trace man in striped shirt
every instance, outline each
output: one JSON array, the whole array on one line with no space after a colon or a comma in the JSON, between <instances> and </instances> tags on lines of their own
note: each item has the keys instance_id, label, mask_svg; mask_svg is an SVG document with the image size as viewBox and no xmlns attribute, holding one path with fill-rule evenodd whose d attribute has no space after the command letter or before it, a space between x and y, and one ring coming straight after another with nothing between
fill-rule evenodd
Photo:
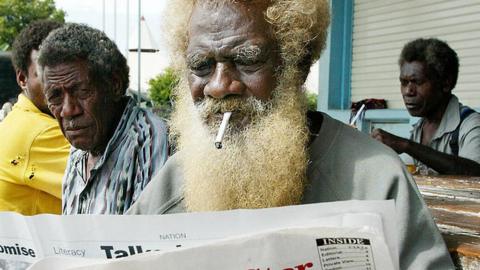
<instances>
[{"instance_id":1,"label":"man in striped shirt","mask_svg":"<svg viewBox=\"0 0 480 270\"><path fill-rule=\"evenodd\" d=\"M127 63L115 44L101 31L79 24L67 24L50 35L41 45L39 63L45 88L44 92L49 109L58 121L63 133L73 147L71 151L63 181L62 196L62 214L123 214L136 200L151 178L163 165L167 158L167 130L163 121L150 112L135 105L134 100L124 95L129 84Z\"/></svg>"}]
</instances>

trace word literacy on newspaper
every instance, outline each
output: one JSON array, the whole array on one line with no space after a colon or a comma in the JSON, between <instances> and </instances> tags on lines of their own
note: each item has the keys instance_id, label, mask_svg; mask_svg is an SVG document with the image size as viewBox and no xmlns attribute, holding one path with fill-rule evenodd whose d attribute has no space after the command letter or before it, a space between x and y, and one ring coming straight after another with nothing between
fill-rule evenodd
<instances>
[{"instance_id":1,"label":"word literacy on newspaper","mask_svg":"<svg viewBox=\"0 0 480 270\"><path fill-rule=\"evenodd\" d=\"M81 257L85 257L86 251L85 249L72 249L59 247L53 246L53 253L56 255L72 256Z\"/></svg>"},{"instance_id":2,"label":"word literacy on newspaper","mask_svg":"<svg viewBox=\"0 0 480 270\"><path fill-rule=\"evenodd\" d=\"M149 248L144 246L140 244L128 245L123 247L116 245L105 245L99 244L99 249L106 259L115 259L149 252L156 251L161 251L166 248ZM85 257L87 253L85 248L81 249L77 249L57 246L52 246L53 254L58 255L64 256ZM158 239L164 241L175 241L184 240L188 238L187 233L183 232L178 232L174 233L162 233L158 235ZM170 248L172 247L179 248L183 246L180 244L172 244ZM1 252L1 246L0 248L0 254Z\"/></svg>"}]
</instances>

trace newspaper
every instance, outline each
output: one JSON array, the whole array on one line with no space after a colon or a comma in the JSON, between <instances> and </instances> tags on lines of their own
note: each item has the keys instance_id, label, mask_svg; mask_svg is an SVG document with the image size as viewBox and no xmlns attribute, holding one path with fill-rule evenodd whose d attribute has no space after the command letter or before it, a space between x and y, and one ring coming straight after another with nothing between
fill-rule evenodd
<instances>
[{"instance_id":1,"label":"newspaper","mask_svg":"<svg viewBox=\"0 0 480 270\"><path fill-rule=\"evenodd\" d=\"M116 269L155 269L159 266L163 269L232 269L245 270L274 269L323 269L327 270L340 269L394 269L387 247L383 239L374 234L352 230L325 228L296 228L271 231L216 242L195 247L144 254L116 260L97 260L56 258L52 257L43 260L32 266L31 270L80 269L101 269L105 270Z\"/></svg>"},{"instance_id":2,"label":"newspaper","mask_svg":"<svg viewBox=\"0 0 480 270\"><path fill-rule=\"evenodd\" d=\"M31 269L81 269L82 265L88 269L106 269L110 265L116 269L140 269L162 265L162 269L271 269L398 269L398 250L395 223L395 210L393 201L345 201L255 210L240 210L155 216L110 216L88 215L66 216L42 215L27 217L12 213L0 213L0 269L25 269L39 260ZM369 259L368 263L359 268L345 268L355 256ZM361 255L350 256L343 248L360 251Z\"/></svg>"}]
</instances>

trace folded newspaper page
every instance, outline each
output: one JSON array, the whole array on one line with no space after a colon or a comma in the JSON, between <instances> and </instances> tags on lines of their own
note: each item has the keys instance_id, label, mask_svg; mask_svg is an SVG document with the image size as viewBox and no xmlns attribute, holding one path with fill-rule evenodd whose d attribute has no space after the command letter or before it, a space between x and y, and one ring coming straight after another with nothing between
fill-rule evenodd
<instances>
[{"instance_id":1,"label":"folded newspaper page","mask_svg":"<svg viewBox=\"0 0 480 270\"><path fill-rule=\"evenodd\" d=\"M85 259L70 259L50 257L40 261L33 266L31 270L46 270L65 269L74 270L87 269L92 270L101 269L105 270L142 269L155 269L159 268L168 270L185 269L226 269L239 270L280 269L286 270L327 269L394 269L388 250L383 238L376 235L352 229L328 228L300 228L269 231L258 234L247 235L220 241L195 247L143 254L139 256L131 256L124 259L96 261Z\"/></svg>"},{"instance_id":2,"label":"folded newspaper page","mask_svg":"<svg viewBox=\"0 0 480 270\"><path fill-rule=\"evenodd\" d=\"M40 269L69 269L53 267L64 262L68 264L73 261L68 258L91 258L91 260L75 260L74 268L83 263L96 264L123 258L120 262L130 262L128 257L139 258L154 256L155 260L163 258L173 258L182 254L200 254L210 248L219 249L219 245L226 246L225 252L236 247L244 252L255 249L239 247L239 243L250 243L258 238L268 239L287 229L302 230L306 228L315 228L319 230L333 233L313 235L314 239L333 238L332 243L348 238L367 239L370 244L372 258L389 258L394 269L398 269L398 250L395 223L395 210L393 201L344 201L338 202L253 210L238 210L218 212L192 213L155 216L110 216L88 215L66 216L42 215L27 217L12 213L0 213L0 269L25 269L37 261L45 262L53 262L49 267ZM346 268L341 265L326 268L316 265L310 269L393 269L387 265L375 266L376 260L372 268ZM210 260L219 257L206 252L203 258L195 258L195 260ZM268 264L277 265L275 261L267 260ZM340 234L345 229L352 234ZM252 269L266 269L252 265ZM257 252L248 256L259 255L264 256ZM385 248L372 248L382 246L381 240ZM249 269L240 267L230 269Z\"/></svg>"}]
</instances>

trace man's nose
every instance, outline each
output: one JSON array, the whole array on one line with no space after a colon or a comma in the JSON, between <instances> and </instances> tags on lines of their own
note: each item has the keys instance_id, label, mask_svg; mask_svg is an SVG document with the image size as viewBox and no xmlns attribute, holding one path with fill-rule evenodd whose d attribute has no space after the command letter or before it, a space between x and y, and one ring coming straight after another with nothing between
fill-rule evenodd
<instances>
[{"instance_id":1,"label":"man's nose","mask_svg":"<svg viewBox=\"0 0 480 270\"><path fill-rule=\"evenodd\" d=\"M407 85L402 88L403 92L404 95L408 95L409 96L414 95L416 91L416 87L415 83L411 82L408 82Z\"/></svg>"},{"instance_id":2,"label":"man's nose","mask_svg":"<svg viewBox=\"0 0 480 270\"><path fill-rule=\"evenodd\" d=\"M243 95L246 88L245 84L241 81L235 73L234 67L233 67L227 63L217 63L215 67L214 73L207 84L205 85L204 92L205 96L208 96L214 98L221 99L231 95Z\"/></svg>"},{"instance_id":3,"label":"man's nose","mask_svg":"<svg viewBox=\"0 0 480 270\"><path fill-rule=\"evenodd\" d=\"M77 116L77 115L81 114L82 111L81 107L76 98L68 94L65 94L63 98L63 102L62 104L60 116L63 118L69 118Z\"/></svg>"}]
</instances>

